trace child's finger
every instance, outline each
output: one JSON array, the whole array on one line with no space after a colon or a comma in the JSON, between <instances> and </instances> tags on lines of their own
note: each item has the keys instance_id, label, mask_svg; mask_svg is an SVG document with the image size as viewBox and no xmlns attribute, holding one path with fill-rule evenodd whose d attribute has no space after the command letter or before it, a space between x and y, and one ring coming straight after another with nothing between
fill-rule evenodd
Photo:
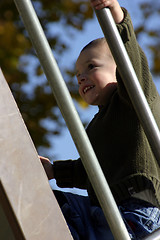
<instances>
[{"instance_id":1,"label":"child's finger","mask_svg":"<svg viewBox=\"0 0 160 240\"><path fill-rule=\"evenodd\" d=\"M38 156L40 160L42 163L43 164L47 163L48 161L50 164L50 160L47 158L42 156Z\"/></svg>"},{"instance_id":2,"label":"child's finger","mask_svg":"<svg viewBox=\"0 0 160 240\"><path fill-rule=\"evenodd\" d=\"M98 10L103 8L109 6L109 2L111 1L105 0L91 0L91 4L94 8L98 9Z\"/></svg>"}]
</instances>

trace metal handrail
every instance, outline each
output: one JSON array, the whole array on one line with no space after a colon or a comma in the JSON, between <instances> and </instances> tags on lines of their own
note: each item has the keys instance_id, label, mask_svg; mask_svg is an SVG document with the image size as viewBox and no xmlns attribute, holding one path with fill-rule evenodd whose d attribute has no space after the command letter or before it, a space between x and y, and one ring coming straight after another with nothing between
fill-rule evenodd
<instances>
[{"instance_id":1,"label":"metal handrail","mask_svg":"<svg viewBox=\"0 0 160 240\"><path fill-rule=\"evenodd\" d=\"M145 240L160 240L160 229L158 229L152 233L148 236L142 239Z\"/></svg>"},{"instance_id":2,"label":"metal handrail","mask_svg":"<svg viewBox=\"0 0 160 240\"><path fill-rule=\"evenodd\" d=\"M128 232L123 221L116 204L105 178L87 135L81 122L70 95L53 55L49 45L30 0L14 0L14 1L21 16L25 26L28 32L33 45L36 51L46 76L50 84L52 89L58 105L69 129L73 139L79 152L82 162L85 168L91 183L94 189L108 223L115 239L116 240L130 240Z\"/></svg>"},{"instance_id":3,"label":"metal handrail","mask_svg":"<svg viewBox=\"0 0 160 240\"><path fill-rule=\"evenodd\" d=\"M122 79L130 98L139 119L144 130L153 152L160 166L160 132L147 101L142 89L135 72L129 57L117 28L110 11L108 8L105 8L100 10L96 10L96 14L100 25L111 51L117 65L117 67Z\"/></svg>"}]
</instances>

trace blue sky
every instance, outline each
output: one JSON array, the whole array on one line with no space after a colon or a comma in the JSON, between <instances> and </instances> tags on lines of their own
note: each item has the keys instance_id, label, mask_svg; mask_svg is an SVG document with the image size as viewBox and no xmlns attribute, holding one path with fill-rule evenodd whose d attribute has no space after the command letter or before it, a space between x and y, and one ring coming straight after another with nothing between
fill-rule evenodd
<instances>
[{"instance_id":1,"label":"blue sky","mask_svg":"<svg viewBox=\"0 0 160 240\"><path fill-rule=\"evenodd\" d=\"M74 32L76 36L72 38L68 37L68 36L62 26L54 27L51 30L63 35L63 36L70 47L61 57L60 66L59 64L60 70L65 66L69 66L75 62L78 56L80 51L87 43L96 38L103 36L103 34L100 27L96 17L93 18L95 19L87 21L85 25L84 30L80 32L76 30L75 32ZM65 128L61 136L57 136L53 141L53 149L50 150L51 154L53 151L53 160L57 159L75 159L79 156L69 132L67 128ZM124 0L120 0L120 5L128 9L130 13L133 23L135 28L142 20L141 13L137 5L144 0L136 0L132 1ZM75 105L81 117L89 122L97 111L97 107L90 107L85 109L81 109L76 103ZM146 44L148 40L144 35L139 41L139 43L145 52L147 56L150 67L152 63L151 60L151 53L146 49ZM155 81L155 83L159 92L160 92L160 82ZM51 181L51 186L55 189L55 180ZM147 2L151 2L150 0ZM65 76L64 77L65 80Z\"/></svg>"}]
</instances>

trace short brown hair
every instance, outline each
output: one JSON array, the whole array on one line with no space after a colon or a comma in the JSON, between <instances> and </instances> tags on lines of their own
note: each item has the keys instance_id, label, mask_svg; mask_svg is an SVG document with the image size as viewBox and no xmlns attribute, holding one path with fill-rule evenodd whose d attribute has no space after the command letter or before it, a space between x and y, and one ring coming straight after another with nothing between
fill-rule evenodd
<instances>
[{"instance_id":1,"label":"short brown hair","mask_svg":"<svg viewBox=\"0 0 160 240\"><path fill-rule=\"evenodd\" d=\"M103 36L102 38L98 38L94 40L93 40L90 42L85 46L83 48L81 51L82 52L87 49L93 47L99 46L102 45L106 46L106 47L109 51L108 52L110 57L114 60L111 52L107 42L105 38Z\"/></svg>"}]
</instances>

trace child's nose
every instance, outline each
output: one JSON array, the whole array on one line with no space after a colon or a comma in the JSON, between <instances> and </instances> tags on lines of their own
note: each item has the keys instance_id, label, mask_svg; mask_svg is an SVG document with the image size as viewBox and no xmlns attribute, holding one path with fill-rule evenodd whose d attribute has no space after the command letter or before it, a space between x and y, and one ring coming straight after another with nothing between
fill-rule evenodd
<instances>
[{"instance_id":1,"label":"child's nose","mask_svg":"<svg viewBox=\"0 0 160 240\"><path fill-rule=\"evenodd\" d=\"M87 80L87 75L85 74L81 74L80 78L79 76L79 82L78 80L79 84L80 84L86 80Z\"/></svg>"}]
</instances>

